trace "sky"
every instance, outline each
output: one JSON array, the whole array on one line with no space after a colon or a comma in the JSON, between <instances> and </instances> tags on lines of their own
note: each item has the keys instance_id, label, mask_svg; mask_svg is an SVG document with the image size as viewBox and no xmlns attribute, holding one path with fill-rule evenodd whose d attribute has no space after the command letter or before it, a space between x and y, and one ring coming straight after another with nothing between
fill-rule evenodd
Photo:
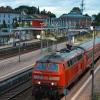
<instances>
[{"instance_id":1,"label":"sky","mask_svg":"<svg viewBox=\"0 0 100 100\"><path fill-rule=\"evenodd\" d=\"M69 13L72 8L75 7L80 7L81 1L83 0L0 0L0 6L12 6L10 7L15 8L21 5L35 6L38 7L39 5L40 9L41 10L45 9L46 11L50 11L55 14L56 14L57 18L58 17L63 14L68 13ZM86 14L86 13L90 15L97 14L100 12L100 0L84 0L85 7L84 14Z\"/></svg>"}]
</instances>

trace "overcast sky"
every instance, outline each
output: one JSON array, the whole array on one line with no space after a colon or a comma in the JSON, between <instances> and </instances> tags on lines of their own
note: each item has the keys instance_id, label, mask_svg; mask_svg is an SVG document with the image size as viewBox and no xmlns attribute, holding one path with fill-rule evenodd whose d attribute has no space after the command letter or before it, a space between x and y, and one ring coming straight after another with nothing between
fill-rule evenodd
<instances>
[{"instance_id":1,"label":"overcast sky","mask_svg":"<svg viewBox=\"0 0 100 100\"><path fill-rule=\"evenodd\" d=\"M68 13L73 7L80 7L81 1L83 0L0 0L0 6L10 6L14 8L19 6L22 5L34 6L38 7L39 5L40 9L40 10L47 9L45 10L50 11L54 13L59 17L60 15L64 13ZM85 6L85 8L84 13L88 13L89 15L96 14L100 12L100 0L84 0Z\"/></svg>"}]
</instances>

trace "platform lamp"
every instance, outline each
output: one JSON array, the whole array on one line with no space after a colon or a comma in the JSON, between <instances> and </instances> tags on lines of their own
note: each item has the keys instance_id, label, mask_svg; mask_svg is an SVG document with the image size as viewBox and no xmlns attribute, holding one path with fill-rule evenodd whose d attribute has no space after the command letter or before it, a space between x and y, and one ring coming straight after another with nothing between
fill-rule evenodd
<instances>
[{"instance_id":1,"label":"platform lamp","mask_svg":"<svg viewBox=\"0 0 100 100\"><path fill-rule=\"evenodd\" d=\"M41 45L41 54L42 52L42 40L41 35L38 35L36 36L39 41L40 39Z\"/></svg>"},{"instance_id":2,"label":"platform lamp","mask_svg":"<svg viewBox=\"0 0 100 100\"><path fill-rule=\"evenodd\" d=\"M19 56L19 63L21 60L21 28L22 24L21 26L22 22L22 14L20 14L20 21L19 34L19 50L18 48Z\"/></svg>"},{"instance_id":3,"label":"platform lamp","mask_svg":"<svg viewBox=\"0 0 100 100\"><path fill-rule=\"evenodd\" d=\"M42 22L40 23L41 27L41 31L40 35L41 47L41 54L43 50L43 36L44 32L43 28L44 26L44 22Z\"/></svg>"},{"instance_id":4,"label":"platform lamp","mask_svg":"<svg viewBox=\"0 0 100 100\"><path fill-rule=\"evenodd\" d=\"M92 65L91 69L92 81L92 86L91 89L92 87L91 92L92 92L91 95L92 99L90 100L94 100L94 58L95 46L95 31L93 26L90 27L90 28L93 33L93 45L92 58Z\"/></svg>"},{"instance_id":5,"label":"platform lamp","mask_svg":"<svg viewBox=\"0 0 100 100\"><path fill-rule=\"evenodd\" d=\"M19 30L19 50L18 48L19 56L19 63L21 60L21 27Z\"/></svg>"}]
</instances>

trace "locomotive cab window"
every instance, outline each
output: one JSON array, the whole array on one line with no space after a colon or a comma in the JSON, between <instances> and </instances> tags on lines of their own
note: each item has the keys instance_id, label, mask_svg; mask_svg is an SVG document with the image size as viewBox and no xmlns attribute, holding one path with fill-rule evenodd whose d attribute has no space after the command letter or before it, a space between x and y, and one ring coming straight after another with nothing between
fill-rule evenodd
<instances>
[{"instance_id":1,"label":"locomotive cab window","mask_svg":"<svg viewBox=\"0 0 100 100\"><path fill-rule=\"evenodd\" d=\"M48 65L48 70L51 71L58 71L58 65L56 64L51 63L49 64Z\"/></svg>"},{"instance_id":2,"label":"locomotive cab window","mask_svg":"<svg viewBox=\"0 0 100 100\"><path fill-rule=\"evenodd\" d=\"M46 64L44 63L37 63L36 68L38 70L45 70L46 68Z\"/></svg>"}]
</instances>

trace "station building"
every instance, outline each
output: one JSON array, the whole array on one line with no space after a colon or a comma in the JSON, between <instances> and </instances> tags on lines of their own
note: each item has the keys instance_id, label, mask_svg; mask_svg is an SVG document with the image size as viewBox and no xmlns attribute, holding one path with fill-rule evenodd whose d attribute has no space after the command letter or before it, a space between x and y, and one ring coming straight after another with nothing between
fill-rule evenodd
<instances>
[{"instance_id":1,"label":"station building","mask_svg":"<svg viewBox=\"0 0 100 100\"><path fill-rule=\"evenodd\" d=\"M16 11L9 7L10 6L5 7L1 6L3 7L0 7L0 24L1 28L3 23L4 23L4 20L8 28L9 26L9 28L12 27L13 20L16 18L18 20L21 14L20 12Z\"/></svg>"},{"instance_id":2,"label":"station building","mask_svg":"<svg viewBox=\"0 0 100 100\"><path fill-rule=\"evenodd\" d=\"M83 28L89 28L91 24L91 17L87 15L82 15L81 13L77 12L69 12L71 13L61 15L58 19L58 23L62 26L65 27L66 26L68 28L72 28L76 29Z\"/></svg>"}]
</instances>

